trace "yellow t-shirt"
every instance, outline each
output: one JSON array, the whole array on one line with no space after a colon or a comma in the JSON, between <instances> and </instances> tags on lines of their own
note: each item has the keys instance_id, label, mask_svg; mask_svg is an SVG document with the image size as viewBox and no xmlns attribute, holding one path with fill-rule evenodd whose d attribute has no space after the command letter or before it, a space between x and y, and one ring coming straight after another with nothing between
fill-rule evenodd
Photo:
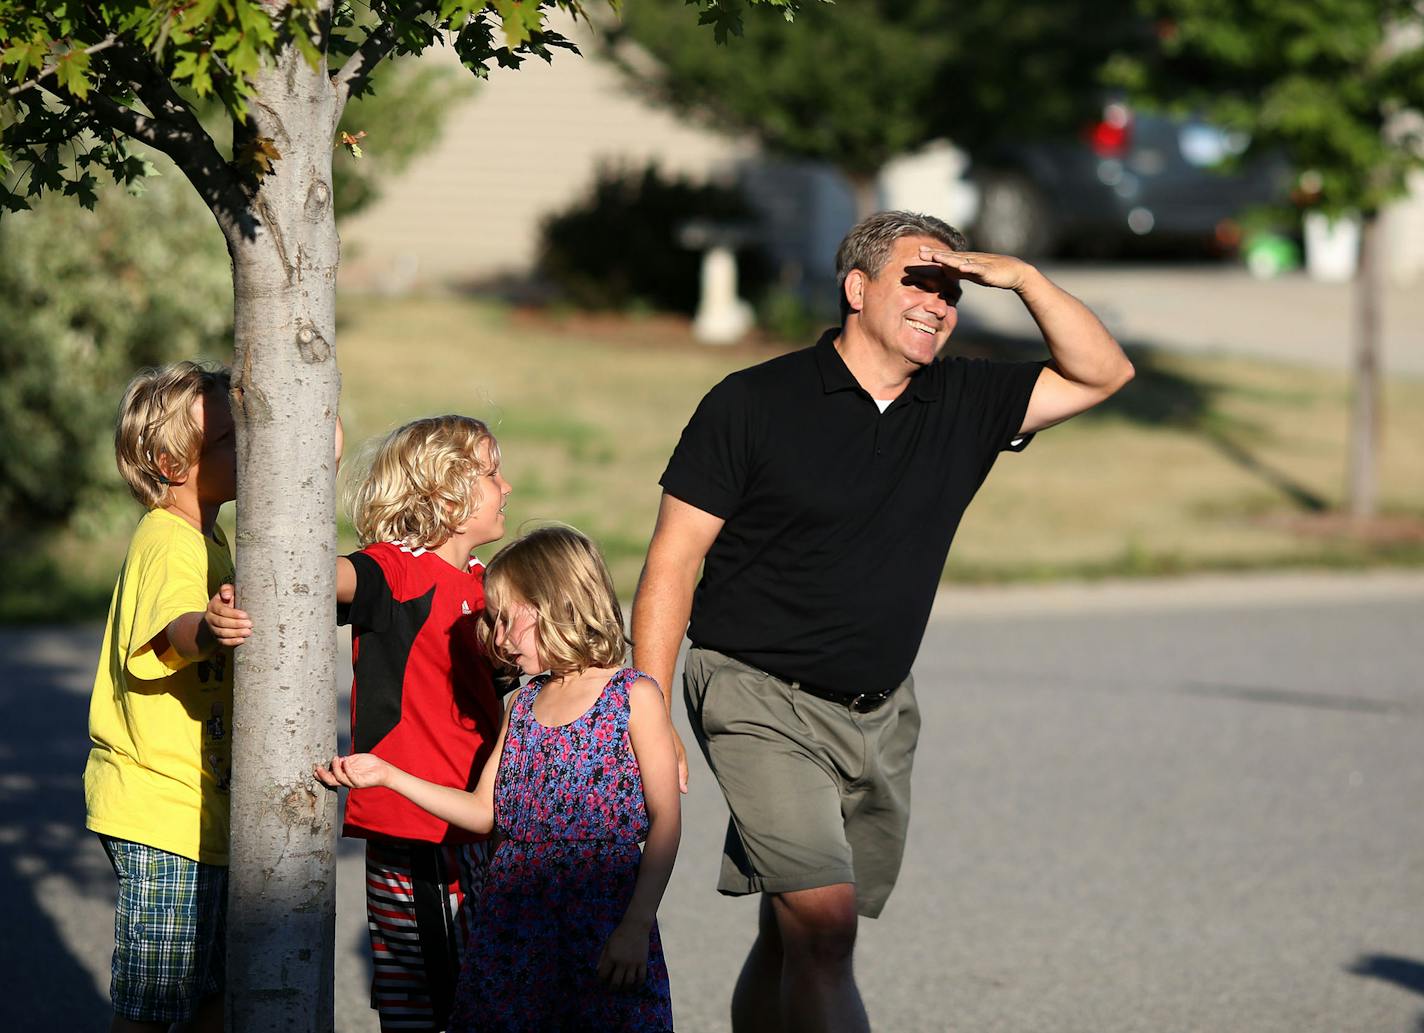
<instances>
[{"instance_id":1,"label":"yellow t-shirt","mask_svg":"<svg viewBox=\"0 0 1424 1033\"><path fill-rule=\"evenodd\" d=\"M232 650L222 647L206 660L189 663L170 648L160 657L148 646L155 635L182 614L203 611L221 584L233 581L234 569L229 546L220 529L214 527L215 542L177 516L157 508L147 513L137 525L114 595L91 700L89 730L93 743L84 774L88 828L99 833L137 842L206 863L227 864L229 844L229 786L231 762Z\"/></svg>"}]
</instances>

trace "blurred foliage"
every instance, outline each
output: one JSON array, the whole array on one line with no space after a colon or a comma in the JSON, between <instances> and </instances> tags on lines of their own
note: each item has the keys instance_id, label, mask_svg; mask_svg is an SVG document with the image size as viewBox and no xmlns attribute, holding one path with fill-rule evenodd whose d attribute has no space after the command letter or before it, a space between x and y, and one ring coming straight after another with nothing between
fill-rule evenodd
<instances>
[{"instance_id":1,"label":"blurred foliage","mask_svg":"<svg viewBox=\"0 0 1424 1033\"><path fill-rule=\"evenodd\" d=\"M0 540L16 548L47 526L64 523L78 509L102 512L115 495L128 496L114 470L111 428L122 387L137 368L182 357L218 357L229 351L232 304L229 263L220 231L188 183L175 175L149 178L147 196L136 199L113 187L98 210L88 213L61 196L44 198L32 211L0 222L0 433Z\"/></svg>"},{"instance_id":2,"label":"blurred foliage","mask_svg":"<svg viewBox=\"0 0 1424 1033\"><path fill-rule=\"evenodd\" d=\"M648 97L716 127L754 135L774 154L828 161L854 180L873 176L888 159L943 137L972 152L1019 135L1071 131L1090 117L1101 101L1100 67L1135 32L1138 21L1124 0L1023 0L1019 3L946 5L939 0L847 0L805 6L792 26L768 11L748 11L743 37L720 49L683 15L679 0L627 0L622 25L610 32L606 52Z\"/></svg>"},{"instance_id":3,"label":"blurred foliage","mask_svg":"<svg viewBox=\"0 0 1424 1033\"><path fill-rule=\"evenodd\" d=\"M1424 10L1413 0L1329 0L1307 4L1277 4L1246 0L1140 0L1140 10L1156 31L1149 45L1118 56L1109 66L1109 79L1144 101L1166 109L1201 112L1223 128L1249 133L1252 149L1282 153L1302 175L1296 202L1333 214L1352 210L1370 214L1405 192L1408 170L1424 166Z\"/></svg>"},{"instance_id":4,"label":"blurred foliage","mask_svg":"<svg viewBox=\"0 0 1424 1033\"><path fill-rule=\"evenodd\" d=\"M24 536L22 531L66 523L77 509L87 511L89 524L103 524L109 495L127 496L113 471L111 427L121 390L135 369L180 358L229 356L232 315L230 266L219 228L190 185L162 155L143 162L161 174L137 179L128 189L96 187L104 202L91 214L59 195L42 197L31 210L0 220L0 374L0 432L11 445L0 459L0 527L8 540ZM380 92L349 104L342 126L367 133L363 157L339 156L333 165L337 213L347 216L378 199L382 181L438 141L443 113L474 88L453 68L419 66L404 59L381 66L375 76ZM217 105L205 105L206 121L220 126L223 114Z\"/></svg>"},{"instance_id":5,"label":"blurred foliage","mask_svg":"<svg viewBox=\"0 0 1424 1033\"><path fill-rule=\"evenodd\" d=\"M600 170L588 195L570 208L547 219L542 229L539 268L576 306L593 309L647 308L692 313L698 301L702 252L679 241L680 230L690 222L743 225L755 222L755 211L738 190L663 175L654 164L640 171L609 166ZM755 247L739 250L739 282L742 294L755 296L766 279L768 262Z\"/></svg>"}]
</instances>

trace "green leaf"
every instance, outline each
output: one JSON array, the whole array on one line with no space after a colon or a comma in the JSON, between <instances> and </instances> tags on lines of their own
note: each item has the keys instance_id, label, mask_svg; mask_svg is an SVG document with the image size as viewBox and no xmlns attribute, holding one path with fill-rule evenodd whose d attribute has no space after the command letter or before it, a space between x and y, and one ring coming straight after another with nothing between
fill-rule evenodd
<instances>
[{"instance_id":1,"label":"green leaf","mask_svg":"<svg viewBox=\"0 0 1424 1033\"><path fill-rule=\"evenodd\" d=\"M97 193L98 179L91 173L86 172L76 178L65 181L63 193L68 196L76 196L84 208L92 210L97 202L98 197Z\"/></svg>"},{"instance_id":2,"label":"green leaf","mask_svg":"<svg viewBox=\"0 0 1424 1033\"><path fill-rule=\"evenodd\" d=\"M514 50L527 43L531 37L543 29L544 17L538 0L493 0L493 5L501 20L502 28L508 48Z\"/></svg>"},{"instance_id":3,"label":"green leaf","mask_svg":"<svg viewBox=\"0 0 1424 1033\"><path fill-rule=\"evenodd\" d=\"M90 60L89 54L84 50L73 50L59 58L56 69L56 75L61 85L80 100L86 100L89 86L88 72Z\"/></svg>"},{"instance_id":4,"label":"green leaf","mask_svg":"<svg viewBox=\"0 0 1424 1033\"><path fill-rule=\"evenodd\" d=\"M6 49L0 57L0 65L11 64L16 65L14 77L16 81L23 80L29 70L42 68L47 51L41 39L31 39L30 41L16 43Z\"/></svg>"}]
</instances>

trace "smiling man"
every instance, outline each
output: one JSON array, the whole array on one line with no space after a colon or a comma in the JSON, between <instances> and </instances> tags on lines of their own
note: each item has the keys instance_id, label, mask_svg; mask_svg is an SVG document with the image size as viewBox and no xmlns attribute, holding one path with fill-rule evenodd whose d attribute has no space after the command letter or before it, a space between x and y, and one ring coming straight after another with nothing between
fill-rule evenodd
<instances>
[{"instance_id":1,"label":"smiling man","mask_svg":"<svg viewBox=\"0 0 1424 1033\"><path fill-rule=\"evenodd\" d=\"M858 915L878 916L898 875L909 817L910 781L920 722L911 672L955 529L1000 452L1022 449L1032 434L1098 404L1131 380L1133 367L1097 317L1032 266L1012 257L969 252L963 234L935 217L888 211L864 220L847 235L836 256L843 326L826 332L816 345L733 374L709 391L688 424L661 480L664 493L633 611L635 664L668 687L684 631L691 636L683 686L691 724L731 811L718 889L726 895L762 894L759 930L731 1002L734 1030L858 1031L870 1028L851 970ZM961 281L1016 291L1039 327L1052 358L1047 362L1013 363L940 356L957 323Z\"/></svg>"}]
</instances>

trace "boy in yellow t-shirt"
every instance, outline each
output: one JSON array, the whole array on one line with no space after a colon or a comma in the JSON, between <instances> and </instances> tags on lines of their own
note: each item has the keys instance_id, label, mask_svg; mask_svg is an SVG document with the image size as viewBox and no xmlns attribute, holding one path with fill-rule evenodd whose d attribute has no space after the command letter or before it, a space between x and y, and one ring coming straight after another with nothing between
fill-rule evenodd
<instances>
[{"instance_id":1,"label":"boy in yellow t-shirt","mask_svg":"<svg viewBox=\"0 0 1424 1033\"><path fill-rule=\"evenodd\" d=\"M235 441L227 371L185 362L139 373L128 385L117 417L115 443L118 469L147 512L137 526L116 587L90 705L89 730L93 744L84 773L88 828L99 834L119 880L111 989L114 1031L165 1030L176 1021L195 1031L221 1031L229 820L230 731L232 696L231 650L221 647L204 617L210 601L225 592L229 601L234 570L229 546L216 520L221 505L235 497Z\"/></svg>"}]
</instances>

